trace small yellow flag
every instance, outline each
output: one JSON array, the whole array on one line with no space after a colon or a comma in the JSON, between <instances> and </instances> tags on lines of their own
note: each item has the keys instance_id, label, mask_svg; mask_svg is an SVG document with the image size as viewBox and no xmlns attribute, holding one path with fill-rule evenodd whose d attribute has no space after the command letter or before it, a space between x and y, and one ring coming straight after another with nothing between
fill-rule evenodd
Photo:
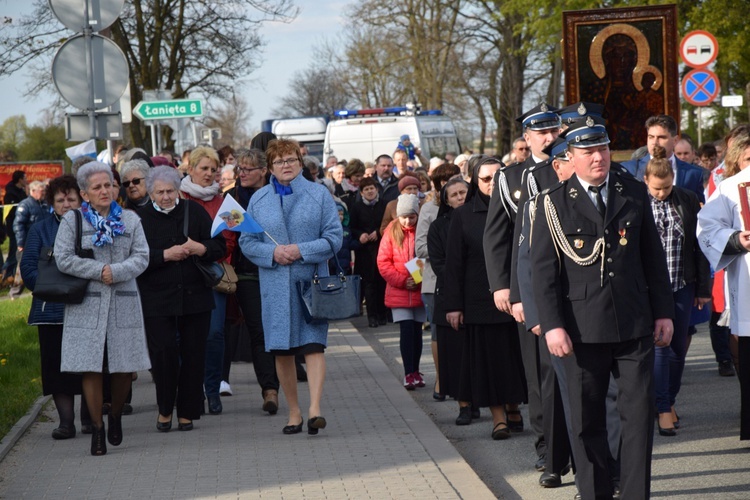
<instances>
[{"instance_id":1,"label":"small yellow flag","mask_svg":"<svg viewBox=\"0 0 750 500\"><path fill-rule=\"evenodd\" d=\"M4 224L6 218L10 212L12 208L17 206L17 204L11 204L7 205L3 205L2 216L1 222Z\"/></svg>"}]
</instances>

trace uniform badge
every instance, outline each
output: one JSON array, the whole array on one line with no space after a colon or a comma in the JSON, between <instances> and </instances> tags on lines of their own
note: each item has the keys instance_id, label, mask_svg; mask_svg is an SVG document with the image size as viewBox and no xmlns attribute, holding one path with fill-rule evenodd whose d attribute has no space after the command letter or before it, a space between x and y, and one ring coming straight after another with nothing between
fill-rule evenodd
<instances>
[{"instance_id":1,"label":"uniform badge","mask_svg":"<svg viewBox=\"0 0 750 500\"><path fill-rule=\"evenodd\" d=\"M583 103L581 103L579 107L577 109L578 114L582 116L586 115L587 111L587 110Z\"/></svg>"},{"instance_id":2,"label":"uniform badge","mask_svg":"<svg viewBox=\"0 0 750 500\"><path fill-rule=\"evenodd\" d=\"M618 182L615 182L614 186L618 193L622 193L623 187L623 185Z\"/></svg>"},{"instance_id":3,"label":"uniform badge","mask_svg":"<svg viewBox=\"0 0 750 500\"><path fill-rule=\"evenodd\" d=\"M546 113L548 110L549 109L546 103L542 103L540 107L540 111Z\"/></svg>"},{"instance_id":4,"label":"uniform badge","mask_svg":"<svg viewBox=\"0 0 750 500\"><path fill-rule=\"evenodd\" d=\"M576 199L578 195L578 192L576 188L571 188L569 191L569 196L574 199Z\"/></svg>"},{"instance_id":5,"label":"uniform badge","mask_svg":"<svg viewBox=\"0 0 750 500\"><path fill-rule=\"evenodd\" d=\"M586 120L586 125L589 127L593 127L595 124L594 120L590 115Z\"/></svg>"},{"instance_id":6,"label":"uniform badge","mask_svg":"<svg viewBox=\"0 0 750 500\"><path fill-rule=\"evenodd\" d=\"M520 200L521 192L520 190L519 190L515 190L513 194L514 199L518 200L519 198Z\"/></svg>"},{"instance_id":7,"label":"uniform badge","mask_svg":"<svg viewBox=\"0 0 750 500\"><path fill-rule=\"evenodd\" d=\"M628 244L628 240L626 238L626 229L620 229L619 232L620 238L619 243L622 247Z\"/></svg>"},{"instance_id":8,"label":"uniform badge","mask_svg":"<svg viewBox=\"0 0 750 500\"><path fill-rule=\"evenodd\" d=\"M581 239L574 239L574 247L577 249L582 249L584 245L584 241Z\"/></svg>"}]
</instances>

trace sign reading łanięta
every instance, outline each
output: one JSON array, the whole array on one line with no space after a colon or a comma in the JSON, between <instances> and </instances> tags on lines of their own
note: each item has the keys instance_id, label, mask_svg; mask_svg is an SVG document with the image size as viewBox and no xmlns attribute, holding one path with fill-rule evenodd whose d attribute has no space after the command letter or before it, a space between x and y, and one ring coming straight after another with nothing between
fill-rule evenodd
<instances>
[{"instance_id":1,"label":"sign reading \u0142ani\u0119ta","mask_svg":"<svg viewBox=\"0 0 750 500\"><path fill-rule=\"evenodd\" d=\"M155 101L142 101L137 104L133 110L133 114L142 120L164 120L182 118L198 117L203 115L203 102L199 99L175 99L177 100Z\"/></svg>"}]
</instances>

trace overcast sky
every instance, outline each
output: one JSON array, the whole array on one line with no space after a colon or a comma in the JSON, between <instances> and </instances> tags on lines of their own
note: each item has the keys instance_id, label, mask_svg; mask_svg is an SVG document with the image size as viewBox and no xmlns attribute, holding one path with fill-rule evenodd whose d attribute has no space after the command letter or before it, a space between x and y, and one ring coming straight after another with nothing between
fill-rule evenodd
<instances>
[{"instance_id":1,"label":"overcast sky","mask_svg":"<svg viewBox=\"0 0 750 500\"><path fill-rule=\"evenodd\" d=\"M294 22L289 24L277 23L266 24L261 32L267 43L262 55L264 61L260 69L250 76L251 83L245 86L242 93L246 98L252 110L250 130L259 130L261 121L270 117L271 109L277 107L280 99L288 89L288 83L295 71L306 68L314 58L313 49L327 40L333 39L336 33L343 28L342 11L348 0L296 0L295 4L301 8L300 14ZM52 103L52 96L48 94L35 99L25 99L22 95L28 82L26 72L21 70L9 78L0 79L0 88L3 103L0 107L0 123L10 116L24 114L29 124L37 123L42 111ZM16 17L31 11L28 0L0 0L0 20L5 16Z\"/></svg>"}]
</instances>

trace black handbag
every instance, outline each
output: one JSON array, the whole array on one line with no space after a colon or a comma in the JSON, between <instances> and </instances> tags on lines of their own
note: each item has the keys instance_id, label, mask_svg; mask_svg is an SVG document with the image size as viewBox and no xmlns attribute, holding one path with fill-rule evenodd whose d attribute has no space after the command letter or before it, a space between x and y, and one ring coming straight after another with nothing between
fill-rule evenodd
<instances>
[{"instance_id":1,"label":"black handbag","mask_svg":"<svg viewBox=\"0 0 750 500\"><path fill-rule=\"evenodd\" d=\"M193 256L193 261L196 267L202 276L204 283L207 287L213 288L220 284L224 275L224 270L222 266L215 262L205 262L200 260L197 256ZM183 232L186 238L189 238L188 233L189 205L186 202L184 212L184 219Z\"/></svg>"},{"instance_id":2,"label":"black handbag","mask_svg":"<svg viewBox=\"0 0 750 500\"><path fill-rule=\"evenodd\" d=\"M361 279L359 275L345 275L334 250L333 255L336 265L337 274L333 276L319 277L317 266L312 280L303 280L297 282L298 293L302 304L302 309L307 323L322 323L331 320L340 320L360 315L360 291Z\"/></svg>"},{"instance_id":3,"label":"black handbag","mask_svg":"<svg viewBox=\"0 0 750 500\"><path fill-rule=\"evenodd\" d=\"M61 272L58 268L55 260L53 247L42 247L38 262L38 274L32 295L41 301L68 304L82 304L89 283L88 279L77 277ZM79 210L75 210L76 226L75 254L83 258L94 258L92 249L83 250L81 245L82 233L82 216Z\"/></svg>"}]
</instances>

